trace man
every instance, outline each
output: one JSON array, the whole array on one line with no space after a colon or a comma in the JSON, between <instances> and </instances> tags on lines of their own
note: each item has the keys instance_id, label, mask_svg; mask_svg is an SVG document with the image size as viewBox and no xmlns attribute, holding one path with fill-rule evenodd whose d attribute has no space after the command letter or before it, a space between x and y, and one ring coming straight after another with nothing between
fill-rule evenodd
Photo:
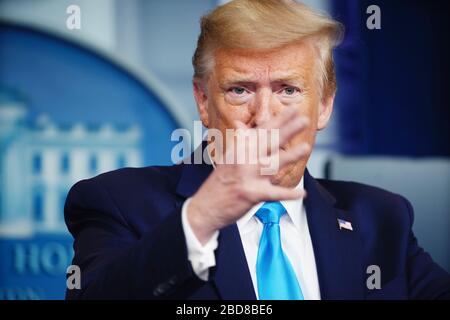
<instances>
[{"instance_id":1,"label":"man","mask_svg":"<svg viewBox=\"0 0 450 320\"><path fill-rule=\"evenodd\" d=\"M408 201L400 196L375 188L354 183L316 180L309 175L306 165L318 130L325 128L331 116L336 88L332 51L342 36L342 28L337 22L293 1L261 0L236 0L218 8L202 19L200 36L194 58L194 92L200 117L205 127L224 133L223 150L210 135L208 150L213 164L179 164L174 166L119 170L77 183L69 193L65 209L66 224L74 237L74 263L81 268L81 290L68 290L66 298L181 299L435 299L450 297L450 277L418 245L412 232L413 210ZM257 146L251 144L239 149L236 144L247 132L278 130L280 143L271 145L261 155ZM229 163L224 160L234 152L258 153L259 163ZM261 161L276 158L279 170L273 174L261 174ZM227 129L239 129L232 137L226 135ZM368 279L367 270L374 270L374 280Z\"/></svg>"}]
</instances>

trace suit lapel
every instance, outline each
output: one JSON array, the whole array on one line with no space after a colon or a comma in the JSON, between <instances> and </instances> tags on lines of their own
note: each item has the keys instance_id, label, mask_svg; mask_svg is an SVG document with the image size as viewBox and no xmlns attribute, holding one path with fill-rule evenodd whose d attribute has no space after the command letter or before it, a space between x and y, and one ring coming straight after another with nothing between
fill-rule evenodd
<instances>
[{"instance_id":1,"label":"suit lapel","mask_svg":"<svg viewBox=\"0 0 450 320\"><path fill-rule=\"evenodd\" d=\"M304 183L307 194L305 201L305 206L307 214L308 225L313 245L322 299L363 299L364 295L364 283L362 249L361 242L356 230L352 231L344 229L340 230L337 219L350 220L345 211L334 208L335 199L313 178L309 174L306 169L304 177Z\"/></svg>"},{"instance_id":2,"label":"suit lapel","mask_svg":"<svg viewBox=\"0 0 450 320\"><path fill-rule=\"evenodd\" d=\"M190 197L198 190L201 185L207 178L214 168L210 165L204 164L181 164L181 175L176 188L176 193L185 198Z\"/></svg>"},{"instance_id":3,"label":"suit lapel","mask_svg":"<svg viewBox=\"0 0 450 320\"><path fill-rule=\"evenodd\" d=\"M229 300L233 299L242 300L255 300L256 298L252 282L238 229L235 223L219 231L219 246L215 253L216 257L216 266L211 270L210 277L215 285L222 299ZM176 192L185 199L192 196L206 179L212 171L212 166L205 164L199 164L197 165L183 165L180 179L177 186Z\"/></svg>"},{"instance_id":4,"label":"suit lapel","mask_svg":"<svg viewBox=\"0 0 450 320\"><path fill-rule=\"evenodd\" d=\"M249 270L238 229L236 224L233 224L220 231L218 248L216 252L216 268L213 272L213 279L222 299L229 300L256 300L254 289Z\"/></svg>"}]
</instances>

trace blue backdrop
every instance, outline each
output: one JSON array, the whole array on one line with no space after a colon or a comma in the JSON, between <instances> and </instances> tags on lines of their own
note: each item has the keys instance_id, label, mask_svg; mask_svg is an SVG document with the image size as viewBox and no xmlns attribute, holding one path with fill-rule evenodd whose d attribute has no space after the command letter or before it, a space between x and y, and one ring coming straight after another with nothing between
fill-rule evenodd
<instances>
[{"instance_id":1,"label":"blue backdrop","mask_svg":"<svg viewBox=\"0 0 450 320\"><path fill-rule=\"evenodd\" d=\"M0 299L59 299L64 297L66 269L72 258L72 240L63 223L63 205L68 189L76 181L117 167L157 164L169 164L172 145L170 135L175 128L179 127L156 92L128 72L99 54L60 38L29 29L2 24L0 28L0 246Z\"/></svg>"},{"instance_id":2,"label":"blue backdrop","mask_svg":"<svg viewBox=\"0 0 450 320\"><path fill-rule=\"evenodd\" d=\"M448 142L450 111L448 100L448 82L450 52L448 39L450 2L441 0L426 1L422 0L381 0L371 1L340 0L332 1L333 15L345 25L347 34L343 44L336 51L337 76L338 80L337 108L339 140L339 151L348 154L394 155L406 156L450 156L450 146ZM368 5L378 5L381 10L381 30L369 30L366 26L366 21L369 16L366 12Z\"/></svg>"}]
</instances>

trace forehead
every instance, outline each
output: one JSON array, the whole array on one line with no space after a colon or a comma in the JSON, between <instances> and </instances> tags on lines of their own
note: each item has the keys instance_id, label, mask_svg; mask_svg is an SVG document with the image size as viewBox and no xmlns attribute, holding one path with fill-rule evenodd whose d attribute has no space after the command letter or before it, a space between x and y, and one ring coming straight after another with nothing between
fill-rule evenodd
<instances>
[{"instance_id":1,"label":"forehead","mask_svg":"<svg viewBox=\"0 0 450 320\"><path fill-rule=\"evenodd\" d=\"M316 63L318 56L312 44L308 42L303 42L292 44L279 49L262 51L246 49L218 49L215 54L214 73L218 81L255 81L270 78L270 80L297 78L307 80L313 77Z\"/></svg>"}]
</instances>

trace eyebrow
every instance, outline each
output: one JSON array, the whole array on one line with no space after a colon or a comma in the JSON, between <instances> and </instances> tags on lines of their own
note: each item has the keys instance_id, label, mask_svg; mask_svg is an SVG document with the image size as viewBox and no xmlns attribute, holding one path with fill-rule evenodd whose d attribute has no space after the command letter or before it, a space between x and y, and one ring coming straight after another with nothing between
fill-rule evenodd
<instances>
[{"instance_id":1,"label":"eyebrow","mask_svg":"<svg viewBox=\"0 0 450 320\"><path fill-rule=\"evenodd\" d=\"M303 86L306 84L305 77L299 73L295 72L278 72L270 77L270 83L278 83L282 82L291 83L298 83ZM237 74L231 76L226 79L219 81L220 85L225 86L236 84L250 84L257 83L258 79L253 76L240 73L235 73Z\"/></svg>"},{"instance_id":2,"label":"eyebrow","mask_svg":"<svg viewBox=\"0 0 450 320\"><path fill-rule=\"evenodd\" d=\"M225 79L219 81L221 85L241 84L248 83L254 83L258 81L252 76L247 75L243 74L236 74L230 76Z\"/></svg>"},{"instance_id":3,"label":"eyebrow","mask_svg":"<svg viewBox=\"0 0 450 320\"><path fill-rule=\"evenodd\" d=\"M296 72L278 72L280 73L276 73L270 77L270 81L273 82L296 82L305 83L306 81L305 77L301 74Z\"/></svg>"}]
</instances>

